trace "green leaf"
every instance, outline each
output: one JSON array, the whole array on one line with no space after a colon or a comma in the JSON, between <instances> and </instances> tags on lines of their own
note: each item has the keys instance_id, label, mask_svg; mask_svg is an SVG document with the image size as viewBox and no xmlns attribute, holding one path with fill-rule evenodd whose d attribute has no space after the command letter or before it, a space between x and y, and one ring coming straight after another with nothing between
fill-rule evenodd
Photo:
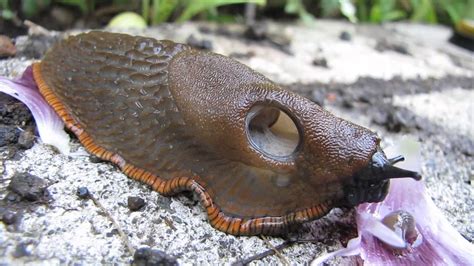
<instances>
[{"instance_id":1,"label":"green leaf","mask_svg":"<svg viewBox=\"0 0 474 266\"><path fill-rule=\"evenodd\" d=\"M142 0L142 16L144 19L144 20L148 22L149 21L150 11L150 0Z\"/></svg>"},{"instance_id":2,"label":"green leaf","mask_svg":"<svg viewBox=\"0 0 474 266\"><path fill-rule=\"evenodd\" d=\"M369 21L372 23L378 23L382 21L381 14L381 10L379 5L373 5L370 11L370 17Z\"/></svg>"},{"instance_id":3,"label":"green leaf","mask_svg":"<svg viewBox=\"0 0 474 266\"><path fill-rule=\"evenodd\" d=\"M190 19L197 14L205 10L215 7L232 4L253 3L260 5L265 5L267 0L198 0L200 1L194 0L190 0L192 1L188 1L184 10L177 20L177 22L182 22L186 21Z\"/></svg>"},{"instance_id":4,"label":"green leaf","mask_svg":"<svg viewBox=\"0 0 474 266\"><path fill-rule=\"evenodd\" d=\"M6 20L10 20L14 17L14 13L10 10L8 9L4 9L6 10L1 10L0 17Z\"/></svg>"},{"instance_id":5,"label":"green leaf","mask_svg":"<svg viewBox=\"0 0 474 266\"><path fill-rule=\"evenodd\" d=\"M433 4L431 0L411 0L411 5L413 9L413 13L411 17L412 22L413 21L419 21L431 23L435 23L437 22L437 18L435 10Z\"/></svg>"},{"instance_id":6,"label":"green leaf","mask_svg":"<svg viewBox=\"0 0 474 266\"><path fill-rule=\"evenodd\" d=\"M404 18L406 15L406 13L404 11L400 10L393 10L384 14L384 15L382 18L382 22L388 21L392 21Z\"/></svg>"},{"instance_id":7,"label":"green leaf","mask_svg":"<svg viewBox=\"0 0 474 266\"><path fill-rule=\"evenodd\" d=\"M83 14L86 14L90 12L91 11L87 2L89 2L86 0L56 0L55 2L61 3L67 5L74 6L79 8Z\"/></svg>"},{"instance_id":8,"label":"green leaf","mask_svg":"<svg viewBox=\"0 0 474 266\"><path fill-rule=\"evenodd\" d=\"M3 12L5 10L9 10L11 11L9 7L9 3L7 2L10 0L0 0L0 8Z\"/></svg>"},{"instance_id":9,"label":"green leaf","mask_svg":"<svg viewBox=\"0 0 474 266\"><path fill-rule=\"evenodd\" d=\"M28 18L34 17L35 16L39 14L43 9L47 7L51 4L51 0L23 0L21 3L21 9L23 14Z\"/></svg>"},{"instance_id":10,"label":"green leaf","mask_svg":"<svg viewBox=\"0 0 474 266\"><path fill-rule=\"evenodd\" d=\"M365 0L358 0L356 1L357 5L357 15L360 21L366 22L369 21L368 7L365 3Z\"/></svg>"},{"instance_id":11,"label":"green leaf","mask_svg":"<svg viewBox=\"0 0 474 266\"><path fill-rule=\"evenodd\" d=\"M151 24L155 25L163 22L167 21L172 14L173 12L176 8L178 4L178 0L153 0L151 19Z\"/></svg>"},{"instance_id":12,"label":"green leaf","mask_svg":"<svg viewBox=\"0 0 474 266\"><path fill-rule=\"evenodd\" d=\"M314 22L314 16L309 13L308 13L303 4L302 0L287 0L287 4L285 6L285 12L289 14L296 14L298 15L300 20L304 22L302 23L309 24L313 22Z\"/></svg>"}]
</instances>

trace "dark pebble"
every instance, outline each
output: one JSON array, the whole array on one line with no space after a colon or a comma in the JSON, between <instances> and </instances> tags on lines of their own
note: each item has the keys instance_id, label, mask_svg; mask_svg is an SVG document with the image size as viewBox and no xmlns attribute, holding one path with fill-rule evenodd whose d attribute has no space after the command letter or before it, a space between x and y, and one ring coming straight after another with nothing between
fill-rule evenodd
<instances>
[{"instance_id":1,"label":"dark pebble","mask_svg":"<svg viewBox=\"0 0 474 266\"><path fill-rule=\"evenodd\" d=\"M313 58L312 65L321 67L326 68L328 68L327 60L324 58L315 58L314 60Z\"/></svg>"},{"instance_id":2,"label":"dark pebble","mask_svg":"<svg viewBox=\"0 0 474 266\"><path fill-rule=\"evenodd\" d=\"M352 37L350 33L346 31L342 31L340 35L339 34L339 39L345 41L351 41L352 39Z\"/></svg>"},{"instance_id":3,"label":"dark pebble","mask_svg":"<svg viewBox=\"0 0 474 266\"><path fill-rule=\"evenodd\" d=\"M11 211L6 211L2 216L2 220L5 224L9 225L14 224L16 223L18 219L18 215L15 213Z\"/></svg>"},{"instance_id":4,"label":"dark pebble","mask_svg":"<svg viewBox=\"0 0 474 266\"><path fill-rule=\"evenodd\" d=\"M112 229L110 232L106 233L107 238L108 237L111 237L115 235L118 235L118 230L116 229Z\"/></svg>"},{"instance_id":5,"label":"dark pebble","mask_svg":"<svg viewBox=\"0 0 474 266\"><path fill-rule=\"evenodd\" d=\"M344 108L351 109L354 107L354 101L351 99L344 98L342 101L342 105Z\"/></svg>"},{"instance_id":6,"label":"dark pebble","mask_svg":"<svg viewBox=\"0 0 474 266\"><path fill-rule=\"evenodd\" d=\"M19 243L15 248L15 249L12 254L13 257L18 258L28 256L30 256L30 252L27 249L27 244L23 243Z\"/></svg>"},{"instance_id":7,"label":"dark pebble","mask_svg":"<svg viewBox=\"0 0 474 266\"><path fill-rule=\"evenodd\" d=\"M6 199L11 202L19 201L19 196L15 193L11 192L7 194Z\"/></svg>"},{"instance_id":8,"label":"dark pebble","mask_svg":"<svg viewBox=\"0 0 474 266\"><path fill-rule=\"evenodd\" d=\"M186 43L189 45L195 48L203 50L212 50L213 46L211 41L205 39L199 40L192 34L187 38Z\"/></svg>"},{"instance_id":9,"label":"dark pebble","mask_svg":"<svg viewBox=\"0 0 474 266\"><path fill-rule=\"evenodd\" d=\"M28 129L21 132L20 133L18 140L18 144L21 148L25 149L29 149L33 146L35 138L35 136L32 130L30 129Z\"/></svg>"},{"instance_id":10,"label":"dark pebble","mask_svg":"<svg viewBox=\"0 0 474 266\"><path fill-rule=\"evenodd\" d=\"M183 223L182 219L176 216L173 216L173 222L174 220L177 224L178 223L182 224Z\"/></svg>"},{"instance_id":11,"label":"dark pebble","mask_svg":"<svg viewBox=\"0 0 474 266\"><path fill-rule=\"evenodd\" d=\"M145 248L141 248L136 250L134 254L134 258L132 264L136 266L159 266L157 265L164 266L178 266L177 259L169 255L162 251L153 249L147 247Z\"/></svg>"},{"instance_id":12,"label":"dark pebble","mask_svg":"<svg viewBox=\"0 0 474 266\"><path fill-rule=\"evenodd\" d=\"M142 198L138 197L137 197L131 196L133 197L128 197L127 204L128 202L128 208L132 211L137 211L143 207L144 205L145 207L145 202Z\"/></svg>"},{"instance_id":13,"label":"dark pebble","mask_svg":"<svg viewBox=\"0 0 474 266\"><path fill-rule=\"evenodd\" d=\"M42 179L36 176L32 175L28 173L16 173L12 178L10 184L8 185L8 189L13 192L17 194L23 198L29 201L36 201L44 197L47 192L46 188L47 186L46 182Z\"/></svg>"},{"instance_id":14,"label":"dark pebble","mask_svg":"<svg viewBox=\"0 0 474 266\"><path fill-rule=\"evenodd\" d=\"M90 193L87 187L79 187L76 192L76 194L79 198L84 199L88 199L90 197Z\"/></svg>"},{"instance_id":15,"label":"dark pebble","mask_svg":"<svg viewBox=\"0 0 474 266\"><path fill-rule=\"evenodd\" d=\"M89 161L92 163L100 163L105 161L100 158L94 155L90 155L89 157Z\"/></svg>"}]
</instances>

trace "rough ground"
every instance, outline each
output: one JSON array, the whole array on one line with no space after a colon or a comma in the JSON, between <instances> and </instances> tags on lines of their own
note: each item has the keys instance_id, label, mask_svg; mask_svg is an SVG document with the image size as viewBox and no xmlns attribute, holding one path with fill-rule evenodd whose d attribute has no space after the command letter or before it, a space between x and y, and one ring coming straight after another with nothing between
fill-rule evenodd
<instances>
[{"instance_id":1,"label":"rough ground","mask_svg":"<svg viewBox=\"0 0 474 266\"><path fill-rule=\"evenodd\" d=\"M264 34L243 34L243 28L237 25L221 26L202 24L167 25L132 33L181 42L189 42L235 58L282 84L312 99L338 115L377 131L384 140L384 144L395 143L405 134L419 139L422 145L422 174L433 200L462 235L470 241L474 242L474 147L474 93L474 55L446 42L452 32L444 27L403 24L389 24L382 26L355 26L346 22L318 21L314 26L307 26L270 23ZM259 237L234 237L215 230L208 224L202 208L189 194L167 198L134 181L128 179L114 166L88 155L64 156L36 140L31 149L25 131L34 132L34 124L22 105L2 95L1 100L0 179L0 263L13 264L27 263L36 264L129 264L133 258L112 223L91 200L81 199L77 194L78 187L86 187L117 222L129 239L132 248L149 247L163 251L183 264L200 263L232 263L269 249L267 242ZM316 256L339 248L355 235L353 210L335 208L327 217L304 226L303 237L315 239L314 243L296 244L282 251L282 256L292 264L308 263ZM41 56L50 43L61 37L55 34L48 37L20 37L15 40L18 51L17 57L0 60L0 75L12 77L20 75L23 69ZM144 198L145 206L133 213L127 206L128 196ZM12 180L21 181L21 177L37 187L36 191L25 193L19 185L12 189ZM276 255L262 259L262 263L282 263L282 259ZM279 238L267 238L271 244L278 245L284 241ZM85 150L74 140L73 149L79 153ZM343 31L348 33L350 40L339 37ZM334 264L341 263L341 259L330 262Z\"/></svg>"}]
</instances>

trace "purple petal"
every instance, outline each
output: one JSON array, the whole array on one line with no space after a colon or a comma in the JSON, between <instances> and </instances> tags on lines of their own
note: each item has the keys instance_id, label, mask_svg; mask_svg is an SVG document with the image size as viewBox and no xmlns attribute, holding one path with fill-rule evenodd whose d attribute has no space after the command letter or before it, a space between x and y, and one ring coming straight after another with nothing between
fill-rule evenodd
<instances>
[{"instance_id":1,"label":"purple petal","mask_svg":"<svg viewBox=\"0 0 474 266\"><path fill-rule=\"evenodd\" d=\"M36 123L41 140L46 144L50 144L57 148L61 152L65 154L70 154L69 135L64 130L64 124L60 118L44 99L38 89L34 80L31 65L24 72L22 76L18 79L12 80L4 77L0 77L0 92L3 92L23 102L31 111Z\"/></svg>"},{"instance_id":2,"label":"purple petal","mask_svg":"<svg viewBox=\"0 0 474 266\"><path fill-rule=\"evenodd\" d=\"M423 181L416 181L410 178L391 179L389 192L385 200L379 203L370 203L362 204L357 207L357 224L359 235L352 246L328 254L315 260L313 264L319 264L336 255L347 256L349 250L358 251L360 258L364 261L364 265L474 265L474 246L461 236L451 225L436 206L427 192ZM413 243L401 243L397 234L389 233L380 221L387 215L400 210L410 213L416 222L416 230L419 235ZM407 139L401 141L396 149L399 149L394 154L416 154L403 168L419 168L419 144ZM409 247L400 249L403 245L407 245Z\"/></svg>"},{"instance_id":3,"label":"purple petal","mask_svg":"<svg viewBox=\"0 0 474 266\"><path fill-rule=\"evenodd\" d=\"M357 209L358 217L358 227L359 231L364 230L363 226L366 225L364 215L370 214L380 219L391 212L397 210L405 210L413 215L417 224L417 228L423 239L421 244L409 251L398 254L394 250L389 248L371 234L362 234L361 249L361 257L365 263L370 264L398 265L402 264L425 265L474 265L474 247L455 230L443 215L437 208L427 193L423 182L407 178L391 180L391 184L389 193L384 201L380 203L361 204Z\"/></svg>"},{"instance_id":4,"label":"purple petal","mask_svg":"<svg viewBox=\"0 0 474 266\"><path fill-rule=\"evenodd\" d=\"M315 266L323 264L323 263L332 258L338 256L352 256L359 255L361 251L360 249L361 245L361 239L362 238L358 237L350 240L349 241L346 248L344 248L328 253L317 258L311 262L311 266Z\"/></svg>"}]
</instances>

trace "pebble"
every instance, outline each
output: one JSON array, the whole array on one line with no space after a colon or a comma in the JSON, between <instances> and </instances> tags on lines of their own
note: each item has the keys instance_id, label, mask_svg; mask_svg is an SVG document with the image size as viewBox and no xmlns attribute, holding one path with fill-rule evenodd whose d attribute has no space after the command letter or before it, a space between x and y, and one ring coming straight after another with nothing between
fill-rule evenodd
<instances>
[{"instance_id":1,"label":"pebble","mask_svg":"<svg viewBox=\"0 0 474 266\"><path fill-rule=\"evenodd\" d=\"M18 258L28 256L30 256L30 252L27 249L27 244L23 243L19 243L15 248L15 249L12 254L13 257Z\"/></svg>"},{"instance_id":2,"label":"pebble","mask_svg":"<svg viewBox=\"0 0 474 266\"><path fill-rule=\"evenodd\" d=\"M142 208L146 204L144 200L143 199L139 197L131 196L132 197L128 197L127 204L128 202L128 208L132 211L137 211Z\"/></svg>"},{"instance_id":3,"label":"pebble","mask_svg":"<svg viewBox=\"0 0 474 266\"><path fill-rule=\"evenodd\" d=\"M347 41L351 41L352 39L352 37L350 33L346 31L342 31L340 35L339 34L339 39L342 40Z\"/></svg>"},{"instance_id":4,"label":"pebble","mask_svg":"<svg viewBox=\"0 0 474 266\"><path fill-rule=\"evenodd\" d=\"M2 216L2 220L5 224L9 225L14 224L16 223L18 219L18 215L15 213L11 211L5 211Z\"/></svg>"},{"instance_id":5,"label":"pebble","mask_svg":"<svg viewBox=\"0 0 474 266\"><path fill-rule=\"evenodd\" d=\"M34 144L35 136L31 128L23 131L19 134L18 143L19 146L24 149L30 149Z\"/></svg>"},{"instance_id":6,"label":"pebble","mask_svg":"<svg viewBox=\"0 0 474 266\"><path fill-rule=\"evenodd\" d=\"M17 194L23 198L29 201L36 201L42 198L46 195L47 189L46 191L47 184L43 179L28 173L16 173L12 178L8 187L9 190Z\"/></svg>"},{"instance_id":7,"label":"pebble","mask_svg":"<svg viewBox=\"0 0 474 266\"><path fill-rule=\"evenodd\" d=\"M90 193L87 187L79 187L76 192L76 195L81 199L88 199L90 197Z\"/></svg>"},{"instance_id":8,"label":"pebble","mask_svg":"<svg viewBox=\"0 0 474 266\"><path fill-rule=\"evenodd\" d=\"M146 248L141 248L136 250L134 254L134 259L131 265L138 266L152 266L156 265L167 266L178 266L177 259L169 255L162 251L149 248L145 247Z\"/></svg>"}]
</instances>

